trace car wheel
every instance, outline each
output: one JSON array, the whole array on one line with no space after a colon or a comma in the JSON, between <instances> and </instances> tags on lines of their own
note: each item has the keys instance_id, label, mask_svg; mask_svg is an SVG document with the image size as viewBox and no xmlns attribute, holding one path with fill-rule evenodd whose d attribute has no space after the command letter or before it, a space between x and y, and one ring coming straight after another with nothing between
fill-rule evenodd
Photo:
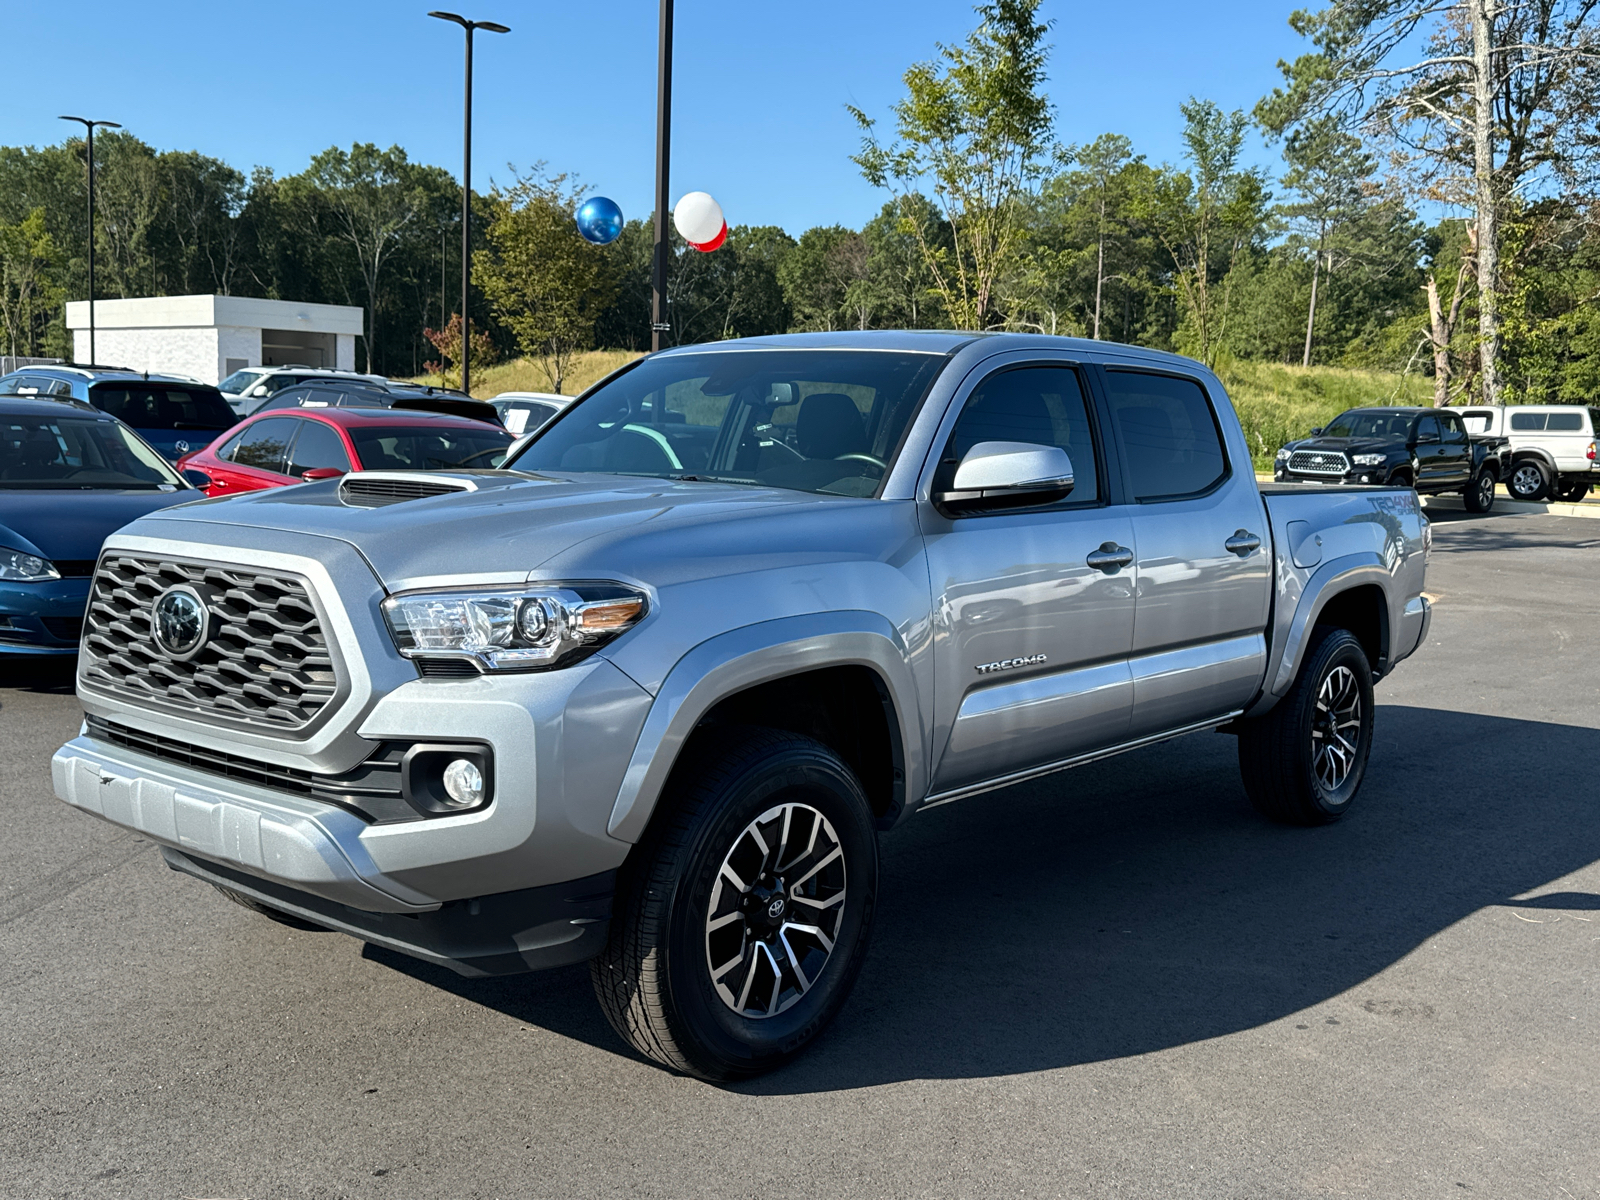
<instances>
[{"instance_id":1,"label":"car wheel","mask_svg":"<svg viewBox=\"0 0 1600 1200\"><path fill-rule=\"evenodd\" d=\"M660 825L641 843L621 879L607 946L590 965L596 995L612 1027L641 1054L673 1070L718 1083L769 1071L798 1053L831 1021L848 996L866 951L875 904L878 868L876 833L865 794L850 768L828 747L799 735L764 729L717 729L708 733L677 772Z\"/></svg>"},{"instance_id":2,"label":"car wheel","mask_svg":"<svg viewBox=\"0 0 1600 1200\"><path fill-rule=\"evenodd\" d=\"M1298 825L1315 825L1335 822L1347 812L1361 784L1372 743L1374 708L1370 665L1360 641L1347 629L1321 629L1290 692L1266 715L1242 723L1237 747L1245 791L1256 810L1271 820Z\"/></svg>"},{"instance_id":3,"label":"car wheel","mask_svg":"<svg viewBox=\"0 0 1600 1200\"><path fill-rule=\"evenodd\" d=\"M1547 494L1552 482L1551 471L1541 462L1529 459L1515 465L1507 484L1508 491L1514 499L1526 501L1542 501Z\"/></svg>"},{"instance_id":4,"label":"car wheel","mask_svg":"<svg viewBox=\"0 0 1600 1200\"><path fill-rule=\"evenodd\" d=\"M1487 513L1491 510L1495 496L1496 482L1494 474L1487 469L1481 469L1463 492L1465 506L1468 512L1479 514Z\"/></svg>"},{"instance_id":5,"label":"car wheel","mask_svg":"<svg viewBox=\"0 0 1600 1200\"><path fill-rule=\"evenodd\" d=\"M1413 487L1414 483L1409 470L1402 469L1392 473L1386 481L1386 486L1397 487Z\"/></svg>"},{"instance_id":6,"label":"car wheel","mask_svg":"<svg viewBox=\"0 0 1600 1200\"><path fill-rule=\"evenodd\" d=\"M1562 486L1558 492L1559 499L1568 503L1579 503L1590 493L1591 485L1587 483L1579 482Z\"/></svg>"}]
</instances>

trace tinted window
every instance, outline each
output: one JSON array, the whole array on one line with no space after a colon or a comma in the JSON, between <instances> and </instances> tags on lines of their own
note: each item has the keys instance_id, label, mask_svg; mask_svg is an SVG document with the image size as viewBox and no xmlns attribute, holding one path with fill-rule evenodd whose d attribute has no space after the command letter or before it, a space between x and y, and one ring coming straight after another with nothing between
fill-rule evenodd
<instances>
[{"instance_id":1,"label":"tinted window","mask_svg":"<svg viewBox=\"0 0 1600 1200\"><path fill-rule=\"evenodd\" d=\"M245 434L241 432L230 439L215 452L217 458L226 461L232 461L235 452Z\"/></svg>"},{"instance_id":2,"label":"tinted window","mask_svg":"<svg viewBox=\"0 0 1600 1200\"><path fill-rule=\"evenodd\" d=\"M1202 492L1221 480L1228 470L1215 417L1203 389L1194 380L1122 370L1106 371L1112 417L1117 426L1128 466L1131 495L1138 501L1173 498Z\"/></svg>"},{"instance_id":3,"label":"tinted window","mask_svg":"<svg viewBox=\"0 0 1600 1200\"><path fill-rule=\"evenodd\" d=\"M518 469L597 472L670 477L691 473L699 478L853 496L873 496L899 446L902 433L946 359L941 355L894 351L784 349L694 352L651 358L595 390L553 422L516 458Z\"/></svg>"},{"instance_id":4,"label":"tinted window","mask_svg":"<svg viewBox=\"0 0 1600 1200\"><path fill-rule=\"evenodd\" d=\"M52 390L51 385L53 381L47 378L22 375L9 377L0 382L0 394L50 395Z\"/></svg>"},{"instance_id":5,"label":"tinted window","mask_svg":"<svg viewBox=\"0 0 1600 1200\"><path fill-rule=\"evenodd\" d=\"M534 431L551 418L557 410L553 405L536 402L515 402L501 406L496 406L500 411L503 422L508 432L518 435Z\"/></svg>"},{"instance_id":6,"label":"tinted window","mask_svg":"<svg viewBox=\"0 0 1600 1200\"><path fill-rule=\"evenodd\" d=\"M1417 441L1438 441L1442 438L1438 422L1435 417L1428 415L1420 417L1417 421L1415 434Z\"/></svg>"},{"instance_id":7,"label":"tinted window","mask_svg":"<svg viewBox=\"0 0 1600 1200\"><path fill-rule=\"evenodd\" d=\"M424 470L459 468L492 468L500 466L513 439L509 434L488 428L409 426L369 426L350 430L361 469Z\"/></svg>"},{"instance_id":8,"label":"tinted window","mask_svg":"<svg viewBox=\"0 0 1600 1200\"><path fill-rule=\"evenodd\" d=\"M218 386L220 391L241 394L254 384L259 377L259 372L252 370L241 370L233 373L223 380Z\"/></svg>"},{"instance_id":9,"label":"tinted window","mask_svg":"<svg viewBox=\"0 0 1600 1200\"><path fill-rule=\"evenodd\" d=\"M1453 414L1440 414L1439 419L1443 427L1445 442L1458 445L1466 443L1469 439L1464 428L1461 424L1460 419Z\"/></svg>"},{"instance_id":10,"label":"tinted window","mask_svg":"<svg viewBox=\"0 0 1600 1200\"><path fill-rule=\"evenodd\" d=\"M312 469L333 469L349 471L350 465L342 440L335 429L317 420L301 420L299 434L293 445L288 473L297 477Z\"/></svg>"},{"instance_id":11,"label":"tinted window","mask_svg":"<svg viewBox=\"0 0 1600 1200\"><path fill-rule=\"evenodd\" d=\"M1323 429L1323 436L1341 438L1384 438L1405 439L1410 436L1412 419L1410 414L1381 410L1350 410L1336 418Z\"/></svg>"},{"instance_id":12,"label":"tinted window","mask_svg":"<svg viewBox=\"0 0 1600 1200\"><path fill-rule=\"evenodd\" d=\"M216 389L198 386L177 387L155 384L118 384L97 385L90 389L90 398L94 405L136 429L161 430L226 430L237 422L237 417Z\"/></svg>"},{"instance_id":13,"label":"tinted window","mask_svg":"<svg viewBox=\"0 0 1600 1200\"><path fill-rule=\"evenodd\" d=\"M116 422L101 420L0 416L0 488L153 488L178 485L177 478L156 453Z\"/></svg>"},{"instance_id":14,"label":"tinted window","mask_svg":"<svg viewBox=\"0 0 1600 1200\"><path fill-rule=\"evenodd\" d=\"M1537 431L1545 429L1546 413L1530 413L1520 412L1511 414L1510 421L1511 430L1522 431Z\"/></svg>"},{"instance_id":15,"label":"tinted window","mask_svg":"<svg viewBox=\"0 0 1600 1200\"><path fill-rule=\"evenodd\" d=\"M1065 450L1072 462L1075 482L1069 501L1074 504L1097 500L1100 495L1095 453L1087 407L1076 370L1052 367L1001 371L983 380L964 406L941 464L941 472L953 479L955 467L973 445L991 440L1057 446Z\"/></svg>"},{"instance_id":16,"label":"tinted window","mask_svg":"<svg viewBox=\"0 0 1600 1200\"><path fill-rule=\"evenodd\" d=\"M281 474L285 473L285 458L289 443L299 422L291 418L270 418L255 423L246 430L235 449L231 460L239 465Z\"/></svg>"},{"instance_id":17,"label":"tinted window","mask_svg":"<svg viewBox=\"0 0 1600 1200\"><path fill-rule=\"evenodd\" d=\"M1583 430L1582 413L1576 412L1558 413L1549 413L1546 428L1550 431L1574 432Z\"/></svg>"}]
</instances>

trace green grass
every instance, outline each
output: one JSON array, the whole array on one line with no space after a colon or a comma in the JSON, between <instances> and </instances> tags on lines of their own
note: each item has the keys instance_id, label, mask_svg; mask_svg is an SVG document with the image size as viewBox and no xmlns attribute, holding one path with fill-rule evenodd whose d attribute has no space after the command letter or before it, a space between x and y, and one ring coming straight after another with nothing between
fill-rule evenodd
<instances>
[{"instance_id":1,"label":"green grass","mask_svg":"<svg viewBox=\"0 0 1600 1200\"><path fill-rule=\"evenodd\" d=\"M1307 436L1312 428L1321 426L1346 409L1359 406L1393 404L1432 404L1432 381L1424 376L1324 367L1308 368L1265 362L1234 362L1218 372L1228 390L1245 431L1257 469L1270 471L1276 451L1287 441Z\"/></svg>"},{"instance_id":2,"label":"green grass","mask_svg":"<svg viewBox=\"0 0 1600 1200\"><path fill-rule=\"evenodd\" d=\"M518 358L482 368L474 367L472 395L487 399L503 392L514 391L548 392L552 390L549 380L535 361L527 358ZM562 391L568 395L575 395L612 371L639 356L639 352L620 350L594 350L578 355L564 383ZM459 374L449 380L437 375L422 375L411 382L436 386L457 386Z\"/></svg>"}]
</instances>

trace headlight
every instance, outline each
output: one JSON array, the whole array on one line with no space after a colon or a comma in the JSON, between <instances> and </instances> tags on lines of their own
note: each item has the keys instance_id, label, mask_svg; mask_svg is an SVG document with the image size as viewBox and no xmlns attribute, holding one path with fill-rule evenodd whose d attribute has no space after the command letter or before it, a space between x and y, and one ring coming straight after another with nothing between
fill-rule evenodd
<instances>
[{"instance_id":1,"label":"headlight","mask_svg":"<svg viewBox=\"0 0 1600 1200\"><path fill-rule=\"evenodd\" d=\"M35 555L0 547L0 581L17 582L41 582L61 579L60 575L51 562Z\"/></svg>"},{"instance_id":2,"label":"headlight","mask_svg":"<svg viewBox=\"0 0 1600 1200\"><path fill-rule=\"evenodd\" d=\"M637 624L647 611L647 596L639 590L611 582L531 585L523 588L404 593L386 599L381 606L398 649L407 658L438 656L470 656L483 671L528 671L569 666Z\"/></svg>"},{"instance_id":3,"label":"headlight","mask_svg":"<svg viewBox=\"0 0 1600 1200\"><path fill-rule=\"evenodd\" d=\"M1291 452L1287 447L1283 447L1276 453L1275 462L1280 464L1286 462L1290 458Z\"/></svg>"},{"instance_id":4,"label":"headlight","mask_svg":"<svg viewBox=\"0 0 1600 1200\"><path fill-rule=\"evenodd\" d=\"M1382 465L1385 460L1385 455L1373 453L1354 454L1351 458L1353 465L1369 467Z\"/></svg>"}]
</instances>

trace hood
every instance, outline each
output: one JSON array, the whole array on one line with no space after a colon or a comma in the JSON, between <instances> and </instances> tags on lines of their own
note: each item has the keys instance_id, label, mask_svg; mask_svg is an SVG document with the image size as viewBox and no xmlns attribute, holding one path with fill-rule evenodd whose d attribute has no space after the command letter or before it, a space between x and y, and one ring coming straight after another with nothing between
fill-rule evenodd
<instances>
[{"instance_id":1,"label":"hood","mask_svg":"<svg viewBox=\"0 0 1600 1200\"><path fill-rule=\"evenodd\" d=\"M1317 451L1340 452L1348 454L1362 453L1405 454L1405 443L1387 439L1316 436L1289 443L1287 448L1292 451Z\"/></svg>"},{"instance_id":2,"label":"hood","mask_svg":"<svg viewBox=\"0 0 1600 1200\"><path fill-rule=\"evenodd\" d=\"M347 505L340 499L341 480L322 481L203 501L172 514L173 519L255 529L267 528L337 538L355 546L390 589L424 586L463 576L522 580L532 573L645 578L655 581L724 572L735 559L740 570L759 566L764 557L790 565L849 556L850 530L866 534L872 513L890 507L880 502L753 486L588 474L557 475L486 471L428 473L441 481L471 482L477 489L370 508ZM138 532L159 536L162 515L156 514ZM229 537L219 527L216 539L225 545Z\"/></svg>"},{"instance_id":3,"label":"hood","mask_svg":"<svg viewBox=\"0 0 1600 1200\"><path fill-rule=\"evenodd\" d=\"M55 560L95 560L106 537L117 529L155 511L195 500L200 493L188 489L166 492L143 489L0 489L0 544Z\"/></svg>"}]
</instances>

